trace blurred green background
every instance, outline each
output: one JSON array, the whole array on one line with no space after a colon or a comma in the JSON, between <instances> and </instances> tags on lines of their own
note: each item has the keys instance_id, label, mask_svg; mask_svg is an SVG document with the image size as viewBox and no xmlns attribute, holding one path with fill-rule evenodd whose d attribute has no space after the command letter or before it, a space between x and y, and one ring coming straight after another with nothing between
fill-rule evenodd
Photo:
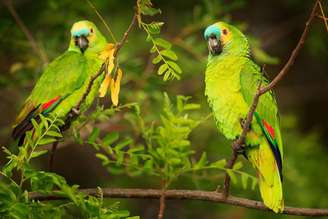
<instances>
[{"instance_id":1,"label":"blurred green background","mask_svg":"<svg viewBox=\"0 0 328 219\"><path fill-rule=\"evenodd\" d=\"M202 38L204 27L219 20L224 20L239 26L249 38L252 46L252 53L258 64L264 65L271 80L286 61L301 35L306 20L313 5L313 1L284 0L270 1L224 0L186 0L182 1L164 0L154 0L154 6L161 9L162 13L151 19L165 21L161 36L171 42L179 57L178 63L184 71L181 80L163 82L161 77L156 74L157 68L151 63L152 57L149 51L151 45L145 41L146 34L135 26L120 54L120 62L124 72L120 99L120 103L138 102L141 106L142 114L148 122L158 119L162 104L162 93L166 92L172 97L179 94L191 96L193 102L201 103L201 110L197 111L197 117L206 117L210 112L204 96L204 73L207 57L207 45ZM321 19L316 18L304 47L289 73L275 89L281 114L285 153L284 170L284 184L285 204L291 206L328 208L328 179L327 175L328 159L328 116L328 35ZM16 114L42 71L44 64L38 55L32 49L28 41L4 4L0 4L0 145L10 145L10 136L11 126ZM55 58L68 47L69 29L75 21L83 19L94 21L110 40L109 34L87 1L55 0L14 0L13 4L19 15L49 59ZM57 151L54 170L65 177L69 183L79 184L83 188L100 186L158 188L158 181L144 177L133 178L125 175L113 175L105 169L94 155L94 149L88 145L79 145L67 140ZM199 218L203 219L226 218L285 218L290 216L275 215L271 213L199 201L180 200L182 201L167 201L166 218ZM230 157L230 142L226 141L216 130L214 120L210 118L195 129L191 136L193 147L197 152L207 151L210 161ZM118 40L127 28L133 14L134 1L96 0L93 2L112 29ZM201 178L192 174L184 176L170 188L213 190L224 181L222 172L211 171ZM158 201L150 200L119 200L123 208L127 208L134 215L139 215L143 218L156 218L158 209ZM124 111L115 115L109 123L97 124L102 130L115 131L134 137L134 130L124 116ZM243 190L240 185L233 185L232 194L251 199L260 199L257 189L252 191ZM35 165L46 170L47 162L46 157L38 160ZM325 10L328 11L328 1L323 1ZM1 164L6 162L1 151ZM248 172L255 174L250 167ZM248 166L244 159L239 158Z\"/></svg>"}]
</instances>

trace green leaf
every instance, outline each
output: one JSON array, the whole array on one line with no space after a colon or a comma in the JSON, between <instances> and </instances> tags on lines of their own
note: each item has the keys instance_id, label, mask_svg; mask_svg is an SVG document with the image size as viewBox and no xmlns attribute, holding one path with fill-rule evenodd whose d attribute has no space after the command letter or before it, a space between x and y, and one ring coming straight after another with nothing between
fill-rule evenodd
<instances>
[{"instance_id":1,"label":"green leaf","mask_svg":"<svg viewBox=\"0 0 328 219\"><path fill-rule=\"evenodd\" d=\"M47 153L49 151L45 150L40 150L42 151L36 151L32 152L31 157L31 158L35 158Z\"/></svg>"},{"instance_id":2,"label":"green leaf","mask_svg":"<svg viewBox=\"0 0 328 219\"><path fill-rule=\"evenodd\" d=\"M170 68L168 68L168 69L164 75L163 80L166 81L170 79L171 77L172 79L172 74L174 74L173 70Z\"/></svg>"},{"instance_id":3,"label":"green leaf","mask_svg":"<svg viewBox=\"0 0 328 219\"><path fill-rule=\"evenodd\" d=\"M95 143L97 138L98 138L98 137L100 133L100 129L96 127L94 128L93 128L92 132L89 137L88 139L88 143Z\"/></svg>"},{"instance_id":4,"label":"green leaf","mask_svg":"<svg viewBox=\"0 0 328 219\"><path fill-rule=\"evenodd\" d=\"M165 23L162 22L153 22L149 24L142 23L144 24L142 25L143 27L148 33L149 34L155 35L160 33L161 26ZM151 41L151 39L153 38L150 36L149 36Z\"/></svg>"},{"instance_id":5,"label":"green leaf","mask_svg":"<svg viewBox=\"0 0 328 219\"><path fill-rule=\"evenodd\" d=\"M150 50L151 53L155 53L157 51L157 47L155 46L153 46Z\"/></svg>"},{"instance_id":6,"label":"green leaf","mask_svg":"<svg viewBox=\"0 0 328 219\"><path fill-rule=\"evenodd\" d=\"M41 114L39 114L40 118L41 118L41 122L42 122L46 130L47 129L48 129L49 126L47 118Z\"/></svg>"},{"instance_id":7,"label":"green leaf","mask_svg":"<svg viewBox=\"0 0 328 219\"><path fill-rule=\"evenodd\" d=\"M97 153L96 156L98 158L102 161L102 165L105 166L109 164L110 162L108 158L108 157L103 154L99 153Z\"/></svg>"},{"instance_id":8,"label":"green leaf","mask_svg":"<svg viewBox=\"0 0 328 219\"><path fill-rule=\"evenodd\" d=\"M128 153L132 153L130 154L137 152L144 151L145 150L144 146L139 146L131 148L128 150Z\"/></svg>"},{"instance_id":9,"label":"green leaf","mask_svg":"<svg viewBox=\"0 0 328 219\"><path fill-rule=\"evenodd\" d=\"M248 176L245 174L241 174L241 179L242 185L244 189L247 189Z\"/></svg>"},{"instance_id":10,"label":"green leaf","mask_svg":"<svg viewBox=\"0 0 328 219\"><path fill-rule=\"evenodd\" d=\"M256 187L257 183L257 179L255 178L251 178L252 180L252 186L251 187L253 191Z\"/></svg>"},{"instance_id":11,"label":"green leaf","mask_svg":"<svg viewBox=\"0 0 328 219\"><path fill-rule=\"evenodd\" d=\"M200 109L200 104L186 104L185 106L184 104L183 110L195 110Z\"/></svg>"},{"instance_id":12,"label":"green leaf","mask_svg":"<svg viewBox=\"0 0 328 219\"><path fill-rule=\"evenodd\" d=\"M39 145L44 145L52 143L57 141L57 139L55 138L49 138L45 137L47 138L43 138L40 140L38 142Z\"/></svg>"},{"instance_id":13,"label":"green leaf","mask_svg":"<svg viewBox=\"0 0 328 219\"><path fill-rule=\"evenodd\" d=\"M159 63L162 59L163 58L159 55L157 55L152 61L153 64L155 64Z\"/></svg>"},{"instance_id":14,"label":"green leaf","mask_svg":"<svg viewBox=\"0 0 328 219\"><path fill-rule=\"evenodd\" d=\"M200 158L196 164L195 163L194 168L197 169L195 170L200 169L206 166L207 162L208 164L207 156L206 152L203 152Z\"/></svg>"},{"instance_id":15,"label":"green leaf","mask_svg":"<svg viewBox=\"0 0 328 219\"><path fill-rule=\"evenodd\" d=\"M222 167L223 169L226 164L226 160L224 159L220 159L222 160L219 160L215 162L211 163L210 167L211 166L213 167L220 168L221 169Z\"/></svg>"},{"instance_id":16,"label":"green leaf","mask_svg":"<svg viewBox=\"0 0 328 219\"><path fill-rule=\"evenodd\" d=\"M39 125L36 121L37 120L33 119L31 121L37 135L38 136L42 135L41 134L41 129Z\"/></svg>"},{"instance_id":17,"label":"green leaf","mask_svg":"<svg viewBox=\"0 0 328 219\"><path fill-rule=\"evenodd\" d=\"M165 40L161 38L156 38L155 37L154 42L157 46L159 46L165 49L170 49L172 45L171 44L171 43L166 40Z\"/></svg>"},{"instance_id":18,"label":"green leaf","mask_svg":"<svg viewBox=\"0 0 328 219\"><path fill-rule=\"evenodd\" d=\"M230 169L226 169L226 171L230 177L232 182L235 184L237 184L237 178L234 172L232 172L234 171Z\"/></svg>"},{"instance_id":19,"label":"green leaf","mask_svg":"<svg viewBox=\"0 0 328 219\"><path fill-rule=\"evenodd\" d=\"M232 169L234 170L238 170L241 169L243 165L242 162L238 161L240 162L235 163Z\"/></svg>"},{"instance_id":20,"label":"green leaf","mask_svg":"<svg viewBox=\"0 0 328 219\"><path fill-rule=\"evenodd\" d=\"M174 158L170 158L168 159L168 163L169 163L173 165L177 165L181 163L183 161L179 158L176 158L172 157Z\"/></svg>"},{"instance_id":21,"label":"green leaf","mask_svg":"<svg viewBox=\"0 0 328 219\"><path fill-rule=\"evenodd\" d=\"M157 73L159 74L157 75L161 75L166 71L168 71L166 70L170 67L165 63L163 63L159 68Z\"/></svg>"},{"instance_id":22,"label":"green leaf","mask_svg":"<svg viewBox=\"0 0 328 219\"><path fill-rule=\"evenodd\" d=\"M161 13L161 10L159 9L147 7L143 7L141 11L142 11L142 14L146 15L153 16L159 13Z\"/></svg>"},{"instance_id":23,"label":"green leaf","mask_svg":"<svg viewBox=\"0 0 328 219\"><path fill-rule=\"evenodd\" d=\"M115 145L115 150L120 150L133 142L132 139L128 138L124 140L119 143L120 144Z\"/></svg>"},{"instance_id":24,"label":"green leaf","mask_svg":"<svg viewBox=\"0 0 328 219\"><path fill-rule=\"evenodd\" d=\"M160 51L161 54L162 55L174 61L176 61L178 58L176 54L176 53L171 50L164 50Z\"/></svg>"},{"instance_id":25,"label":"green leaf","mask_svg":"<svg viewBox=\"0 0 328 219\"><path fill-rule=\"evenodd\" d=\"M63 137L61 133L60 132L52 131L53 130L47 132L47 136L49 136L61 138Z\"/></svg>"},{"instance_id":26,"label":"green leaf","mask_svg":"<svg viewBox=\"0 0 328 219\"><path fill-rule=\"evenodd\" d=\"M182 70L181 69L175 62L171 61L167 61L167 62L171 68L172 67L174 70L174 71L180 74L182 73Z\"/></svg>"},{"instance_id":27,"label":"green leaf","mask_svg":"<svg viewBox=\"0 0 328 219\"><path fill-rule=\"evenodd\" d=\"M119 139L119 135L118 132L112 132L107 134L106 134L102 141L104 145L108 146L110 145Z\"/></svg>"}]
</instances>

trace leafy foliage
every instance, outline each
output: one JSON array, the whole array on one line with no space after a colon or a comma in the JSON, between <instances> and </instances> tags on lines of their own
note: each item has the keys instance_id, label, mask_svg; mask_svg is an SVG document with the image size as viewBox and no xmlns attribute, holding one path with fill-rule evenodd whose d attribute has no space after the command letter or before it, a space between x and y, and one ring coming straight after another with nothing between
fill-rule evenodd
<instances>
[{"instance_id":1,"label":"leafy foliage","mask_svg":"<svg viewBox=\"0 0 328 219\"><path fill-rule=\"evenodd\" d=\"M55 142L63 137L59 127L65 123L56 116L52 115L45 117L41 115L39 121L32 120L34 129L26 133L25 143L20 147L17 156L4 147L3 149L7 156L8 162L3 167L0 173L5 179L5 181L0 181L0 212L2 217L15 218L61 218L68 213L67 208L78 208L82 217L89 218L109 218L114 219L129 218L129 211L117 210L117 204L108 207L104 205L102 196L99 198L87 195L78 191L78 185L69 186L63 177L54 173L36 170L32 168L30 164L31 160L45 154L47 150L39 150L39 146ZM32 200L28 197L28 192L38 192L47 195L55 194L64 197L68 200L58 205L50 202L46 203ZM18 185L12 177L15 170L20 176L20 182ZM99 191L101 195L101 187Z\"/></svg>"},{"instance_id":2,"label":"leafy foliage","mask_svg":"<svg viewBox=\"0 0 328 219\"><path fill-rule=\"evenodd\" d=\"M142 15L148 15L152 16L160 12L160 10L153 8L150 0L137 0L137 10L139 27L145 31L147 35L146 41L151 42L152 46L150 52L154 54L154 57L152 61L153 64L157 64L161 63L157 71L157 75L163 75L164 82L171 79L180 79L180 75L183 73L180 67L176 62L178 58L177 54L171 49L172 44L166 40L157 36L160 32L161 28L164 23L162 22L156 22L146 23L142 21Z\"/></svg>"},{"instance_id":3,"label":"leafy foliage","mask_svg":"<svg viewBox=\"0 0 328 219\"><path fill-rule=\"evenodd\" d=\"M119 174L126 173L130 176L138 176L142 174L159 177L161 181L165 183L165 187L167 187L180 176L189 172L193 172L203 170L215 169L228 172L232 179L233 183L237 183L240 175L242 186L246 189L250 179L253 189L257 182L256 178L240 170L243 164L238 162L232 170L225 168L226 161L223 159L213 162L209 162L204 151L198 160L194 158L195 152L189 139L190 134L203 120L190 117L190 113L199 109L201 105L189 102L190 97L178 95L174 105L166 93L163 94L163 111L159 116L159 124L152 122L148 125L144 120L139 105L133 105L134 112L125 116L136 129L140 130L144 143L135 142L130 138L120 139L119 133L113 132L105 134L103 138L100 137L101 133L99 128L93 128L87 142L93 146L98 152L96 155L111 174Z\"/></svg>"},{"instance_id":4,"label":"leafy foliage","mask_svg":"<svg viewBox=\"0 0 328 219\"><path fill-rule=\"evenodd\" d=\"M79 193L76 186L70 186L68 182L97 186L98 180L104 186L120 186L128 184L155 187L165 180L165 186L212 190L222 183L226 171L237 185L232 187L233 194L260 200L257 192L249 189L255 186L256 180L252 175L254 170L242 160L232 170L225 170L225 158L231 154L230 143L218 134L213 121L203 119L209 112L203 95L202 76L207 55L206 44L201 36L205 27L219 20L231 23L247 34L255 61L259 63L276 64L280 61L264 51L278 52L284 58L294 46L296 36L291 31L299 24L304 24L303 16L292 18L285 16L268 22L273 16L302 14L311 7L312 2L286 1L283 5L270 3L254 4L244 0L212 0L192 1L182 5L180 1L161 1L161 8L170 8L167 20L168 28L162 28L164 23L151 20L162 11L155 8L150 0L137 0L138 23L141 31L131 31L127 42L119 53L120 65L126 73L122 79L120 103L129 103L115 107L107 107L107 100L100 100L92 110L78 119L71 130L74 137L80 144L87 143L95 149L95 153L110 175L110 180L98 177L103 168L91 169L97 165L91 155L81 162L89 165L84 171L94 171L95 178L85 174L81 177L77 171L58 170L67 175L66 179L56 174L38 170L45 153L40 144L62 137L54 126L47 132L54 131L57 136L46 135L41 138L35 134L30 134L30 143L19 148L18 154L4 149L8 161L1 167L0 188L0 217L17 218L82 218L86 217L113 218L125 218L130 213L120 208L146 215L143 204L135 204L134 200L118 203L102 197L101 189L96 197ZM303 54L307 61L298 70L299 77L292 77L293 83L302 83L302 91L306 91L305 98L294 103L293 94L294 86L290 87L288 82L278 94L283 112L291 111L291 117L282 116L283 137L285 142L284 180L285 202L308 207L327 207L328 199L323 195L328 188L327 178L322 176L325 166L317 163L328 163L320 125L311 131L310 125L317 122L314 116L324 115L315 109L324 109L323 96L316 92L316 83L323 83L328 44L325 31L319 23L312 26ZM13 113L27 95L31 86L35 82L45 66L31 49L29 42L3 6L0 10L1 65L0 84L1 98L1 145L7 144ZM102 31L102 25L88 4L74 4L67 0L45 0L33 5L31 0L12 2L22 20L48 56L51 61L67 48L69 26L82 17L94 21ZM133 2L91 0L115 33L124 33L133 9ZM229 207L198 202L183 202L183 208L188 210L177 213L175 209L167 208L172 218L206 218L227 216L236 212ZM27 193L37 191L47 194L60 194L68 200L42 202L28 199ZM266 19L247 21L250 14L266 7L280 12L268 13ZM184 104L191 104L185 96L174 97L175 93L192 96L193 100L201 104L201 108L179 111ZM244 218L272 218L277 216L255 211L242 211ZM309 61L316 63L316 71L320 77L311 77L312 83L303 83L309 76ZM312 117L305 117L296 125L295 105L302 116L311 113ZM179 82L164 83L155 77L158 72L165 80L181 78ZM167 61L183 66L183 75L173 68ZM91 151L85 147L79 147L75 152L77 156ZM170 93L171 100L164 102L162 91ZM277 72L270 66L266 66L267 72ZM40 133L45 133L44 125L40 122ZM157 210L157 206L148 205L149 209ZM300 131L300 127L306 127L306 133ZM63 164L71 157L63 157ZM287 90L288 102L283 97ZM65 144L70 135L65 133ZM176 148L172 142L183 145ZM59 121L53 125L61 126ZM279 20L287 21L282 25ZM112 174L121 174L118 178ZM237 17L246 18L238 21Z\"/></svg>"}]
</instances>

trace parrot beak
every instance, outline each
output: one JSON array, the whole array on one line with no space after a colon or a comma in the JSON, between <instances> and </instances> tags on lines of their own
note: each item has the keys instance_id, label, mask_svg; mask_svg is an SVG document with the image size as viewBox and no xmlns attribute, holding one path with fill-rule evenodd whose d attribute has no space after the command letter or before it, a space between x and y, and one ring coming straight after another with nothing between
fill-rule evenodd
<instances>
[{"instance_id":1,"label":"parrot beak","mask_svg":"<svg viewBox=\"0 0 328 219\"><path fill-rule=\"evenodd\" d=\"M208 38L208 48L212 55L218 55L222 52L222 48L220 40L217 40L216 36L214 35L213 35Z\"/></svg>"},{"instance_id":2,"label":"parrot beak","mask_svg":"<svg viewBox=\"0 0 328 219\"><path fill-rule=\"evenodd\" d=\"M89 42L87 38L85 37L87 36L82 35L78 37L75 37L75 45L79 47L81 52L84 53L84 52L88 47Z\"/></svg>"}]
</instances>

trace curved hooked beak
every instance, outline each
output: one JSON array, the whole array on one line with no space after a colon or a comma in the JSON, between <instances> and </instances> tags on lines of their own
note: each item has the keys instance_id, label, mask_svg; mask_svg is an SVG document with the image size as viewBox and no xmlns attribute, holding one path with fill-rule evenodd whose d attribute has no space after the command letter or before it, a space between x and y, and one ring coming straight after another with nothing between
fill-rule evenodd
<instances>
[{"instance_id":1,"label":"curved hooked beak","mask_svg":"<svg viewBox=\"0 0 328 219\"><path fill-rule=\"evenodd\" d=\"M87 38L85 37L87 36L82 35L78 37L75 37L75 45L79 47L81 52L84 53L84 51L88 48L89 42Z\"/></svg>"},{"instance_id":2,"label":"curved hooked beak","mask_svg":"<svg viewBox=\"0 0 328 219\"><path fill-rule=\"evenodd\" d=\"M219 55L222 51L222 46L220 40L217 40L216 36L215 35L211 35L208 39L208 48L212 55Z\"/></svg>"}]
</instances>

